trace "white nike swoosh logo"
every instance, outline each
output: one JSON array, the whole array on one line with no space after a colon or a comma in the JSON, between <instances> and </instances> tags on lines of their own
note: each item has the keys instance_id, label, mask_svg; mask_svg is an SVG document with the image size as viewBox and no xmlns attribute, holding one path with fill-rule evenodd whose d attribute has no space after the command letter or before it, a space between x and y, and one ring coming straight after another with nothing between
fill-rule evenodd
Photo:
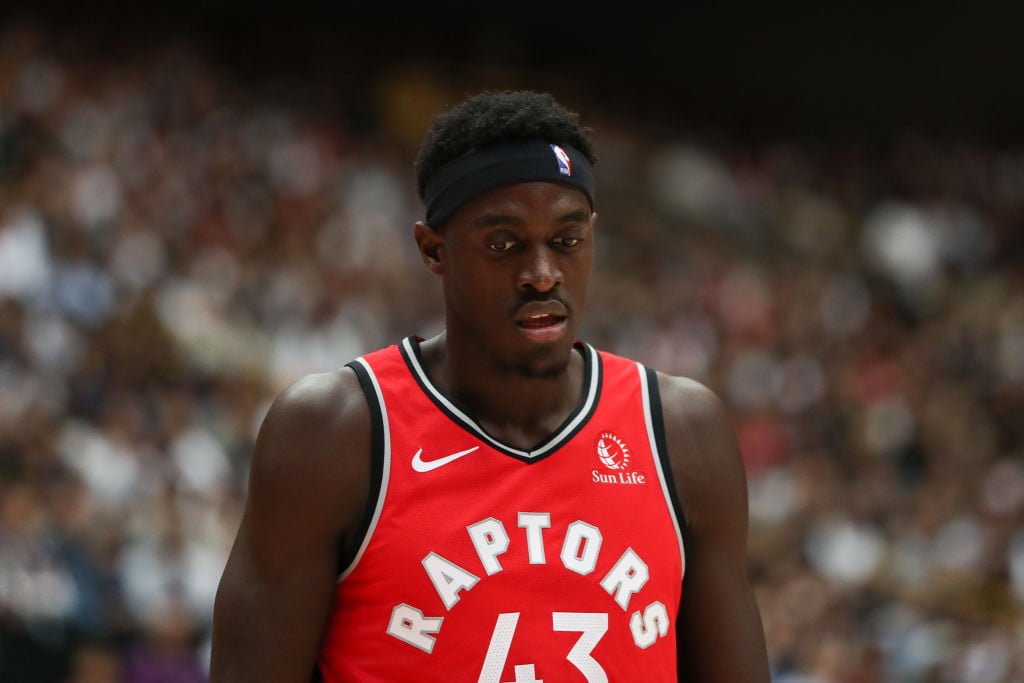
<instances>
[{"instance_id":1,"label":"white nike swoosh logo","mask_svg":"<svg viewBox=\"0 0 1024 683\"><path fill-rule=\"evenodd\" d=\"M471 448L429 461L424 461L421 456L423 451L422 447L417 451L412 460L412 466L415 471L422 473L431 471L454 461L479 449L479 445Z\"/></svg>"}]
</instances>

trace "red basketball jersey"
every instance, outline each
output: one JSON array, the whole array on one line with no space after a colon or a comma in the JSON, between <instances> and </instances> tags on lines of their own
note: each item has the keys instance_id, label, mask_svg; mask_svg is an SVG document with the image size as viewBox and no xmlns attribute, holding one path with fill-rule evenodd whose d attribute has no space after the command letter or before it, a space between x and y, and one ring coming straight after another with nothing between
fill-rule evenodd
<instances>
[{"instance_id":1,"label":"red basketball jersey","mask_svg":"<svg viewBox=\"0 0 1024 683\"><path fill-rule=\"evenodd\" d=\"M529 451L511 447L490 436L459 404L435 387L425 370L415 337L352 362L374 415L376 480L363 545L338 579L334 609L318 661L324 682L431 682L536 683L676 681L675 620L681 596L684 561L680 514L664 450L660 403L654 373L640 364L576 343L585 361L584 391L578 407L548 439Z\"/></svg>"}]
</instances>

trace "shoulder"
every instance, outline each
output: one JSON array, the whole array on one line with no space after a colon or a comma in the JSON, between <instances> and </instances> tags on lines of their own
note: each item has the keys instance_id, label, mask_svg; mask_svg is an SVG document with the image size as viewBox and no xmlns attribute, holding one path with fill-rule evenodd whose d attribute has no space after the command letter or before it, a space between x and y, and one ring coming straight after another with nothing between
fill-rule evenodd
<instances>
[{"instance_id":1,"label":"shoulder","mask_svg":"<svg viewBox=\"0 0 1024 683\"><path fill-rule=\"evenodd\" d=\"M745 514L747 504L746 473L734 430L731 413L719 395L706 385L694 379L657 372L657 376L667 452L680 498L689 524L698 525L710 515L723 515L722 505Z\"/></svg>"},{"instance_id":2,"label":"shoulder","mask_svg":"<svg viewBox=\"0 0 1024 683\"><path fill-rule=\"evenodd\" d=\"M352 368L346 366L335 371L309 374L298 379L283 389L274 399L264 421L306 422L314 421L326 427L342 426L360 413L367 413L365 399L356 374Z\"/></svg>"},{"instance_id":3,"label":"shoulder","mask_svg":"<svg viewBox=\"0 0 1024 683\"><path fill-rule=\"evenodd\" d=\"M351 510L336 509L331 513L344 520L357 513L359 500L365 496L369 480L371 449L371 420L369 407L355 372L347 367L336 371L312 374L302 377L280 392L272 402L260 427L254 450L250 474L250 495L255 498L251 503L258 505L262 502L319 501L321 506L330 507L329 500L340 506L352 506Z\"/></svg>"},{"instance_id":4,"label":"shoulder","mask_svg":"<svg viewBox=\"0 0 1024 683\"><path fill-rule=\"evenodd\" d=\"M258 439L265 444L280 445L296 440L304 444L303 451L316 453L319 447L331 448L337 445L336 436L354 437L369 430L369 409L355 372L347 367L332 372L316 373L304 376L282 390L273 400L261 425Z\"/></svg>"},{"instance_id":5,"label":"shoulder","mask_svg":"<svg viewBox=\"0 0 1024 683\"><path fill-rule=\"evenodd\" d=\"M667 421L671 420L673 424L685 426L692 436L713 436L716 431L729 428L729 417L727 407L716 392L705 384L692 378L671 375L661 372L656 372L663 413Z\"/></svg>"}]
</instances>

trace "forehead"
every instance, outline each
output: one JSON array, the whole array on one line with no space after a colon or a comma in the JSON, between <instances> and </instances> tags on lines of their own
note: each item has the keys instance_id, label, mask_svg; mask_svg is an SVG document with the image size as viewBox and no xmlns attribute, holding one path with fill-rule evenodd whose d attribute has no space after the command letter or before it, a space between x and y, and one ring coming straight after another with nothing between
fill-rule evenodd
<instances>
[{"instance_id":1,"label":"forehead","mask_svg":"<svg viewBox=\"0 0 1024 683\"><path fill-rule=\"evenodd\" d=\"M533 181L507 185L489 190L466 202L452 213L448 221L448 225L473 224L489 216L506 216L517 219L560 220L571 217L575 220L588 219L593 212L586 194L577 188L566 184L544 181Z\"/></svg>"}]
</instances>

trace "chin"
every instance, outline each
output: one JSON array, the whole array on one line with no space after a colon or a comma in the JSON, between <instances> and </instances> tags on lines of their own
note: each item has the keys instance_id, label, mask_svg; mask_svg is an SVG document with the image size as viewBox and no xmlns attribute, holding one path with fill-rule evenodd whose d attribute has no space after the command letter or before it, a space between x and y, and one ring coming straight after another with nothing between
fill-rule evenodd
<instances>
[{"instance_id":1,"label":"chin","mask_svg":"<svg viewBox=\"0 0 1024 683\"><path fill-rule=\"evenodd\" d=\"M572 349L572 343L554 345L550 348L544 349L520 358L507 364L508 369L519 376L530 379L557 379L566 373L569 366Z\"/></svg>"},{"instance_id":2,"label":"chin","mask_svg":"<svg viewBox=\"0 0 1024 683\"><path fill-rule=\"evenodd\" d=\"M556 379L564 374L567 370L569 364L568 359L558 363L545 366L525 365L514 368L518 374L529 379L542 379L551 380Z\"/></svg>"}]
</instances>

